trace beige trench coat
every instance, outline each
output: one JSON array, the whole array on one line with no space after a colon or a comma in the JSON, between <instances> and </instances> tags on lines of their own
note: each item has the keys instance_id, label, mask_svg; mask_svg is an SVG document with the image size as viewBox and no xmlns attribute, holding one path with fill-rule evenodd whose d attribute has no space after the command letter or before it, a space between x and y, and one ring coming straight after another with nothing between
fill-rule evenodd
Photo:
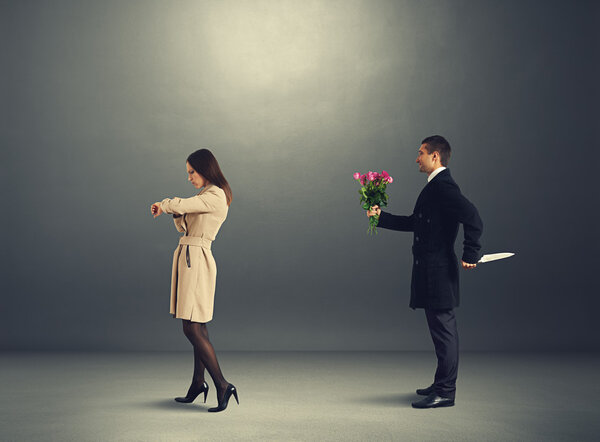
<instances>
[{"instance_id":1,"label":"beige trench coat","mask_svg":"<svg viewBox=\"0 0 600 442\"><path fill-rule=\"evenodd\" d=\"M216 264L211 251L211 243L215 239L220 227L226 218L228 211L227 201L224 191L216 185L208 185L197 195L190 198L166 198L160 202L161 209L165 213L174 215L175 228L180 232L184 232L174 253L172 271L171 285L170 312L176 318L186 319L195 322L205 323L212 320L217 271Z\"/></svg>"}]
</instances>

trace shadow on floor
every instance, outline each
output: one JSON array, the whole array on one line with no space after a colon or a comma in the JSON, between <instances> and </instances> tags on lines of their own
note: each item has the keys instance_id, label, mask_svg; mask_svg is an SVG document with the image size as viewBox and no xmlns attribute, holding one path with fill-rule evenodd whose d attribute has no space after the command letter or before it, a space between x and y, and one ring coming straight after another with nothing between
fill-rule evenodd
<instances>
[{"instance_id":1,"label":"shadow on floor","mask_svg":"<svg viewBox=\"0 0 600 442\"><path fill-rule=\"evenodd\" d=\"M399 406L402 407L412 408L411 403L417 400L421 397L415 394L390 394L388 395L379 395L356 398L356 402L366 403L376 405L381 405L397 407Z\"/></svg>"},{"instance_id":2,"label":"shadow on floor","mask_svg":"<svg viewBox=\"0 0 600 442\"><path fill-rule=\"evenodd\" d=\"M205 411L210 408L208 404L205 404L201 402L197 404L196 403L186 404L177 402L172 399L162 399L157 401L147 402L144 405L150 408L166 410L178 410L176 411L188 410L194 412L201 412Z\"/></svg>"}]
</instances>

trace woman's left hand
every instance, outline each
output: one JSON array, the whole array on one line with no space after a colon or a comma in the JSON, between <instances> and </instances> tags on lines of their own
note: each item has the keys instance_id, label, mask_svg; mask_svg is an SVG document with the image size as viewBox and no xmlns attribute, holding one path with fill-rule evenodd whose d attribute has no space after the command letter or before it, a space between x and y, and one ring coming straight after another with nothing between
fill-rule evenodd
<instances>
[{"instance_id":1,"label":"woman's left hand","mask_svg":"<svg viewBox=\"0 0 600 442\"><path fill-rule=\"evenodd\" d=\"M151 212L154 216L155 219L157 217L164 213L161 208L160 203L156 202L157 203L152 204L151 208Z\"/></svg>"}]
</instances>

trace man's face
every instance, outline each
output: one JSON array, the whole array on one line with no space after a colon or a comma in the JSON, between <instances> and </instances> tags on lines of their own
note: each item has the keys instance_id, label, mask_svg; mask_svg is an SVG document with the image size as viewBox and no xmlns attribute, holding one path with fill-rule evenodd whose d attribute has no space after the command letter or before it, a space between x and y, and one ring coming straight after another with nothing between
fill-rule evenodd
<instances>
[{"instance_id":1,"label":"man's face","mask_svg":"<svg viewBox=\"0 0 600 442\"><path fill-rule=\"evenodd\" d=\"M434 169L435 171L436 165L434 162L434 155L439 156L436 152L429 154L424 143L419 148L417 157L416 162L419 166L419 171L430 174Z\"/></svg>"}]
</instances>

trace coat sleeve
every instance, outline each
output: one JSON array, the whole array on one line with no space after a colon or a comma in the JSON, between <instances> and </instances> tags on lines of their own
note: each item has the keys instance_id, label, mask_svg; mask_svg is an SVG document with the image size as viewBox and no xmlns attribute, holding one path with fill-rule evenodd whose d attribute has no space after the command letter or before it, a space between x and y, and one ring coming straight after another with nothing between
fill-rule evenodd
<instances>
[{"instance_id":1,"label":"coat sleeve","mask_svg":"<svg viewBox=\"0 0 600 442\"><path fill-rule=\"evenodd\" d=\"M222 207L226 202L224 191L216 186L213 186L201 194L188 198L180 198L176 197L172 198L166 198L159 203L164 213L170 214L181 215L188 213L206 213L215 211Z\"/></svg>"},{"instance_id":2,"label":"coat sleeve","mask_svg":"<svg viewBox=\"0 0 600 442\"><path fill-rule=\"evenodd\" d=\"M483 223L475 206L465 197L462 194L457 186L449 186L444 189L444 195L442 201L442 209L445 215L462 224L464 233L463 251L462 260L468 263L477 263L481 255L480 253L481 247L480 238L483 231Z\"/></svg>"},{"instance_id":3,"label":"coat sleeve","mask_svg":"<svg viewBox=\"0 0 600 442\"><path fill-rule=\"evenodd\" d=\"M187 230L183 215L181 215L173 214L173 219L175 227L176 228L178 232L184 232Z\"/></svg>"},{"instance_id":4,"label":"coat sleeve","mask_svg":"<svg viewBox=\"0 0 600 442\"><path fill-rule=\"evenodd\" d=\"M387 229L400 231L413 232L414 230L414 214L409 216L403 216L393 215L383 211L381 211L377 227L381 227Z\"/></svg>"}]
</instances>

